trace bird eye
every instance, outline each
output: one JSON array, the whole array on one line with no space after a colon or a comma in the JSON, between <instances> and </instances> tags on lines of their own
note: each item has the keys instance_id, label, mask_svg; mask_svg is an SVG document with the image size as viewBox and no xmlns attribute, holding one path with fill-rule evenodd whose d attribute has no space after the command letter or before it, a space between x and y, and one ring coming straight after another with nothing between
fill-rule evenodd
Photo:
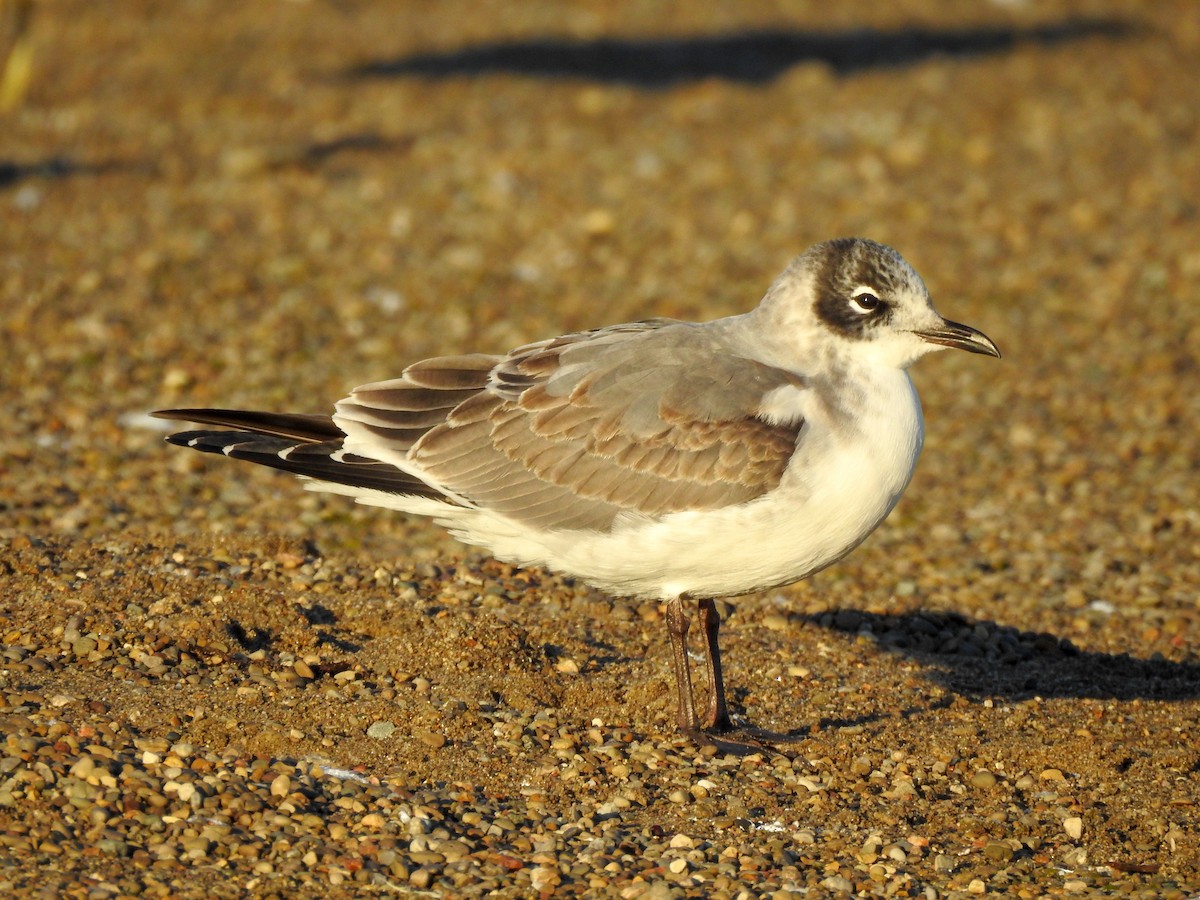
<instances>
[{"instance_id":1,"label":"bird eye","mask_svg":"<svg viewBox=\"0 0 1200 900\"><path fill-rule=\"evenodd\" d=\"M868 314L875 311L880 307L882 302L878 296L868 290L860 289L860 291L854 294L850 299L850 305L858 312L862 314Z\"/></svg>"}]
</instances>

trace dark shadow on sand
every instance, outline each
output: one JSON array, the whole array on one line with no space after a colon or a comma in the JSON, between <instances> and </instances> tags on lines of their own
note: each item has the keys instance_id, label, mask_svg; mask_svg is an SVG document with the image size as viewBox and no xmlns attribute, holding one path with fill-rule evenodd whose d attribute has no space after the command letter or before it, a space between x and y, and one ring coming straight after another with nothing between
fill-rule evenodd
<instances>
[{"instance_id":1,"label":"dark shadow on sand","mask_svg":"<svg viewBox=\"0 0 1200 900\"><path fill-rule=\"evenodd\" d=\"M412 135L387 136L374 132L357 132L331 139L307 141L280 141L250 148L223 158L222 167L224 173L242 177L288 169L317 169L328 166L341 157L357 154L403 155L413 146L415 139ZM160 168L151 161L122 161L82 162L67 156L52 156L45 159L23 162L0 159L0 191L31 180L58 181L79 177L100 176L112 173L133 173L149 176L159 176Z\"/></svg>"},{"instance_id":2,"label":"dark shadow on sand","mask_svg":"<svg viewBox=\"0 0 1200 900\"><path fill-rule=\"evenodd\" d=\"M81 162L66 156L53 156L45 159L28 162L17 162L0 159L0 191L30 179L59 180L77 176L97 176L115 172L121 172L141 170L153 172L153 167L144 162L110 161L95 163Z\"/></svg>"},{"instance_id":3,"label":"dark shadow on sand","mask_svg":"<svg viewBox=\"0 0 1200 900\"><path fill-rule=\"evenodd\" d=\"M884 615L851 611L846 617L835 612L832 625L827 623L828 616L810 617L809 621L843 632L869 637L886 651L912 658L928 668L928 677L950 692L977 700L988 697L1019 701L1036 697L1114 700L1147 700L1178 701L1200 698L1200 663L1172 662L1156 655L1144 660L1126 653L1112 654L1080 650L1068 640L1051 634L1027 631L954 613L920 611L898 615Z\"/></svg>"},{"instance_id":4,"label":"dark shadow on sand","mask_svg":"<svg viewBox=\"0 0 1200 900\"><path fill-rule=\"evenodd\" d=\"M777 746L804 740L816 730L865 726L889 717L908 718L951 706L958 696L977 703L990 698L1008 702L1060 698L1127 701L1139 700L1182 701L1200 698L1200 663L1173 662L1156 655L1144 660L1126 653L1112 654L1080 650L1068 640L1043 632L1031 632L953 613L922 611L888 616L848 609L817 615L792 617L797 623L815 625L873 641L885 651L912 659L926 667L925 676L948 692L937 700L892 711L870 713L850 718L821 718L818 723L781 733L746 725L737 734ZM741 708L735 694L734 708Z\"/></svg>"},{"instance_id":5,"label":"dark shadow on sand","mask_svg":"<svg viewBox=\"0 0 1200 900\"><path fill-rule=\"evenodd\" d=\"M352 79L409 77L443 78L505 73L547 78L571 78L657 89L701 79L719 79L750 84L766 84L800 63L823 63L842 76L866 70L913 65L936 57L972 57L1011 51L1019 45L1052 46L1093 37L1126 38L1136 29L1130 22L1106 18L1075 18L1028 27L992 26L949 28L909 28L885 31L864 28L839 31L762 29L683 37L571 39L552 37L486 43L475 46L366 61L342 73Z\"/></svg>"}]
</instances>

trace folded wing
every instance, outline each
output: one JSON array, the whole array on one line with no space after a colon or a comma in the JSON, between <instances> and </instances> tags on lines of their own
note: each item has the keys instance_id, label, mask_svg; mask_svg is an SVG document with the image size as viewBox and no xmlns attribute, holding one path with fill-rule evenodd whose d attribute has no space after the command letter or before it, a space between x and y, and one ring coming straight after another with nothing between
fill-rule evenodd
<instances>
[{"instance_id":1,"label":"folded wing","mask_svg":"<svg viewBox=\"0 0 1200 900\"><path fill-rule=\"evenodd\" d=\"M345 450L405 467L461 504L485 508L538 528L608 530L620 515L656 516L689 509L714 509L755 499L777 485L794 451L801 421L773 424L758 416L763 397L777 388L800 386L794 374L731 354L710 333L684 323L656 320L566 336L520 348L484 372L481 363L475 381L436 358L410 367L400 379L363 386L338 405L334 421L346 434Z\"/></svg>"},{"instance_id":2,"label":"folded wing","mask_svg":"<svg viewBox=\"0 0 1200 900\"><path fill-rule=\"evenodd\" d=\"M381 502L370 493L437 499L450 507L488 509L535 528L609 530L620 516L654 517L685 510L709 510L752 501L777 486L792 456L804 421L763 417L763 398L780 388L803 389L802 379L792 373L736 355L713 331L668 320L654 320L569 335L519 348L505 357L477 354L426 359L407 368L400 378L361 386L338 404L334 417L207 409L165 410L154 415L235 429L186 431L168 438L172 443L246 460L356 490L365 502Z\"/></svg>"}]
</instances>

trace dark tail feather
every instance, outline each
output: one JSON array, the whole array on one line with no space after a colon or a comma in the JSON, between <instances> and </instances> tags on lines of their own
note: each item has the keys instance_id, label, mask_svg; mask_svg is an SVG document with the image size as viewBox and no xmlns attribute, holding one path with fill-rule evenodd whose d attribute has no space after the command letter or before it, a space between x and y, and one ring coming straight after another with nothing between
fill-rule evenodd
<instances>
[{"instance_id":1,"label":"dark tail feather","mask_svg":"<svg viewBox=\"0 0 1200 900\"><path fill-rule=\"evenodd\" d=\"M326 442L339 440L345 436L328 415L295 414L219 409L170 409L151 412L152 416L164 419L230 427L244 430L257 434L283 438L306 443ZM223 452L218 449L208 452Z\"/></svg>"},{"instance_id":2,"label":"dark tail feather","mask_svg":"<svg viewBox=\"0 0 1200 900\"><path fill-rule=\"evenodd\" d=\"M182 432L168 436L166 442L203 452L223 455L322 481L402 495L424 496L449 502L443 494L419 479L390 464L344 452L340 440L326 441L298 441L293 437L280 437L256 432L199 430Z\"/></svg>"}]
</instances>

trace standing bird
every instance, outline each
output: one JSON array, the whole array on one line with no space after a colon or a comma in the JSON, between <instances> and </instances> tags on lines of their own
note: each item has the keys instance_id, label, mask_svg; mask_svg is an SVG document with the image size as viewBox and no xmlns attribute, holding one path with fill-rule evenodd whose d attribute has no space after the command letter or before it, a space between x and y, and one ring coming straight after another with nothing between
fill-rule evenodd
<instances>
[{"instance_id":1,"label":"standing bird","mask_svg":"<svg viewBox=\"0 0 1200 900\"><path fill-rule=\"evenodd\" d=\"M205 409L160 410L155 416L235 429L181 432L167 439L175 444L278 468L308 478L307 488L350 495L360 502L431 517L459 539L521 566L546 566L617 596L665 602L681 730L689 734L730 729L718 642L719 617L714 599L790 584L840 560L885 519L910 481L923 441L923 412L906 368L930 351L948 347L999 357L997 346L980 331L942 318L933 308L924 282L896 251L867 239L845 238L816 244L792 262L749 313L700 323L658 319L574 333L518 347L504 356L477 354L431 358L409 366L399 378L358 387L327 416ZM686 649L689 601L696 602L707 649L707 705L702 719L697 713Z\"/></svg>"}]
</instances>

